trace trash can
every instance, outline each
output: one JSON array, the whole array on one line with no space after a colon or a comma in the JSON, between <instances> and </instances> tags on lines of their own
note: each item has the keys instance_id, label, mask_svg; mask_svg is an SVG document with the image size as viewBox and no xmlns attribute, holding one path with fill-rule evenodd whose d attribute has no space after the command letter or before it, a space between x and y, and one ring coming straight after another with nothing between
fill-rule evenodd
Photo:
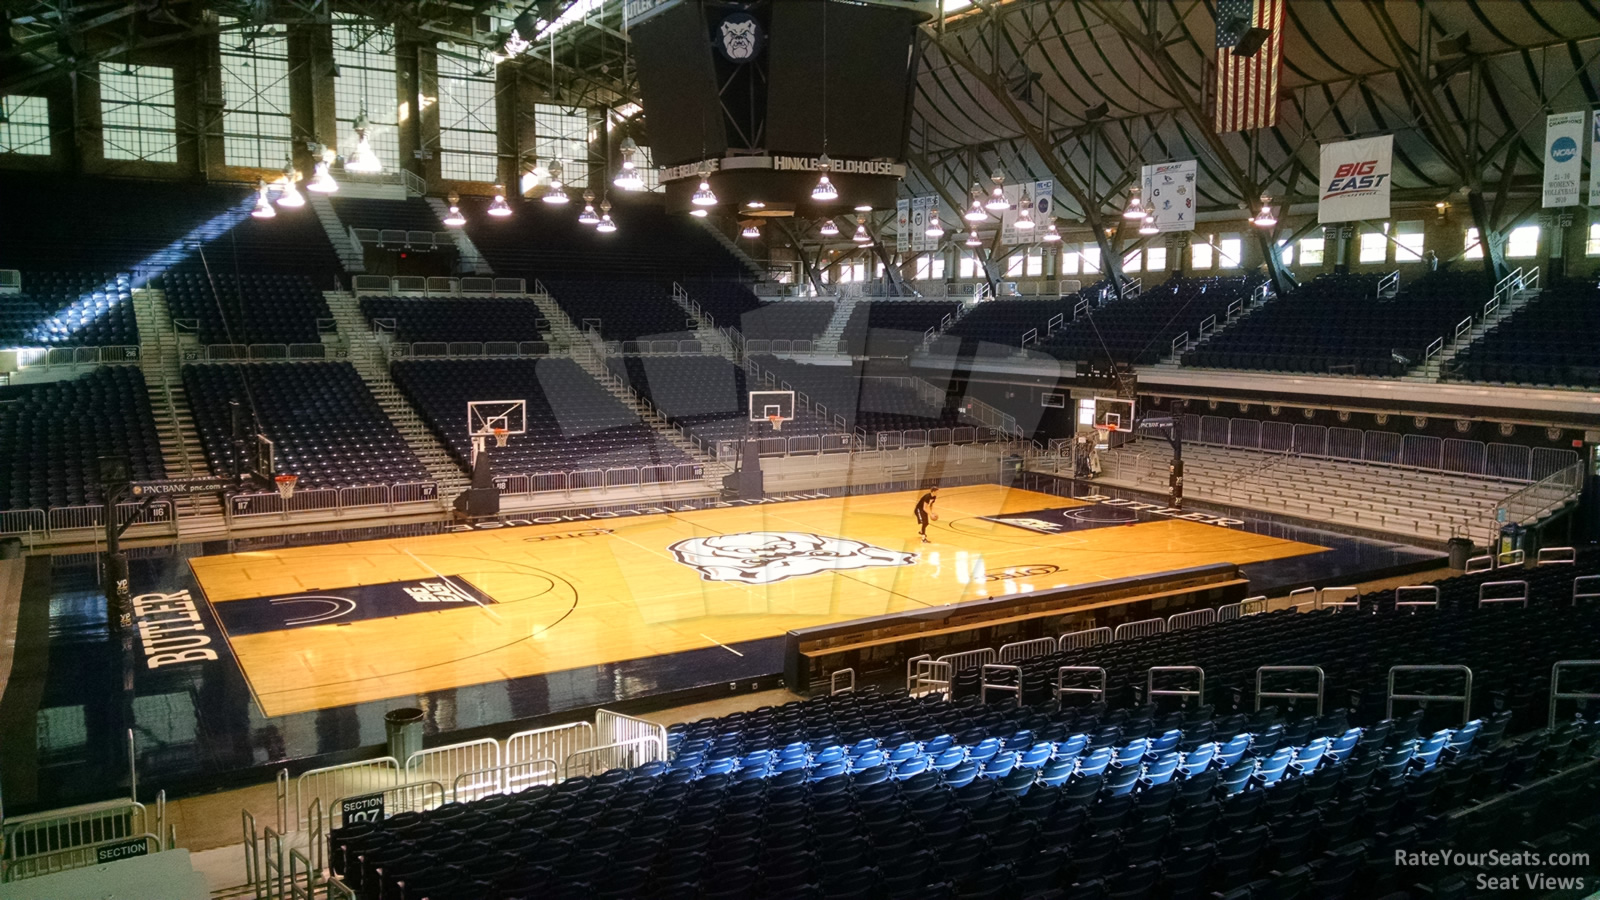
<instances>
[{"instance_id":1,"label":"trash can","mask_svg":"<svg viewBox=\"0 0 1600 900\"><path fill-rule=\"evenodd\" d=\"M1471 540L1463 537L1452 537L1447 543L1450 568L1464 571L1474 549Z\"/></svg>"},{"instance_id":2,"label":"trash can","mask_svg":"<svg viewBox=\"0 0 1600 900\"><path fill-rule=\"evenodd\" d=\"M411 755L423 749L423 726L424 712L417 708L399 708L388 712L384 715L388 752L403 767Z\"/></svg>"}]
</instances>

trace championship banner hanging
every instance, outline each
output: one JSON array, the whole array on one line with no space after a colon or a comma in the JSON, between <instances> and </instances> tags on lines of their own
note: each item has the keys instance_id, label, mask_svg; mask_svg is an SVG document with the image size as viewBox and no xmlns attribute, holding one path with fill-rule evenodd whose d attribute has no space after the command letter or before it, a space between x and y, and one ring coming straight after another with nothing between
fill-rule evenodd
<instances>
[{"instance_id":1,"label":"championship banner hanging","mask_svg":"<svg viewBox=\"0 0 1600 900\"><path fill-rule=\"evenodd\" d=\"M1154 216L1158 232L1193 231L1195 227L1195 213L1197 193L1197 163L1194 159L1142 166L1142 193L1147 211Z\"/></svg>"},{"instance_id":2,"label":"championship banner hanging","mask_svg":"<svg viewBox=\"0 0 1600 900\"><path fill-rule=\"evenodd\" d=\"M939 243L938 239L928 237L926 232L931 216L931 211L935 208L936 197L930 196L913 197L911 201L910 220L910 248L912 252L926 252L937 249Z\"/></svg>"},{"instance_id":3,"label":"championship banner hanging","mask_svg":"<svg viewBox=\"0 0 1600 900\"><path fill-rule=\"evenodd\" d=\"M1322 145L1320 156L1320 185L1318 215L1319 223L1388 219L1390 212L1390 199L1393 135L1376 137Z\"/></svg>"},{"instance_id":4,"label":"championship banner hanging","mask_svg":"<svg viewBox=\"0 0 1600 900\"><path fill-rule=\"evenodd\" d=\"M910 199L900 199L896 201L897 222L896 237L896 251L903 254L910 251Z\"/></svg>"},{"instance_id":5,"label":"championship banner hanging","mask_svg":"<svg viewBox=\"0 0 1600 900\"><path fill-rule=\"evenodd\" d=\"M1008 246L1036 242L1044 233L1053 215L1053 180L1036 181L1006 185L1003 192L1012 206L1001 215L1001 241ZM1034 224L1034 228L1018 230L1015 226L1021 209L1025 204L1029 210L1030 219Z\"/></svg>"},{"instance_id":6,"label":"championship banner hanging","mask_svg":"<svg viewBox=\"0 0 1600 900\"><path fill-rule=\"evenodd\" d=\"M1580 201L1581 167L1582 162L1581 145L1587 113L1580 111L1548 116L1545 141L1542 206L1547 208L1578 205Z\"/></svg>"}]
</instances>

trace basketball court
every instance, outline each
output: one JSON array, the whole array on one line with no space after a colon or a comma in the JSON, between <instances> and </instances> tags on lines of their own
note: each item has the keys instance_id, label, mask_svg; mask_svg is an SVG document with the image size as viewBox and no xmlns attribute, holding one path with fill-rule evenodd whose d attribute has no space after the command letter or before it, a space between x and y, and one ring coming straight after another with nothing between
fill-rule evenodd
<instances>
[{"instance_id":1,"label":"basketball court","mask_svg":"<svg viewBox=\"0 0 1600 900\"><path fill-rule=\"evenodd\" d=\"M801 628L999 596L1226 562L1240 565L1319 553L1325 547L1253 533L1208 515L1185 519L992 484L941 490L927 544L920 543L912 513L918 491L500 527L432 535L193 557L189 563L263 714L277 716L647 657L736 645Z\"/></svg>"}]
</instances>

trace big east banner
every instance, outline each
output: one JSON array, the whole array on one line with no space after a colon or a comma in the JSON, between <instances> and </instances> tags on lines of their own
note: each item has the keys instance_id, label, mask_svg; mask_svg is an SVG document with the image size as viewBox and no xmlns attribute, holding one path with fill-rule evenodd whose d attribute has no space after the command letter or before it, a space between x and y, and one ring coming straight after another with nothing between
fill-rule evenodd
<instances>
[{"instance_id":1,"label":"big east banner","mask_svg":"<svg viewBox=\"0 0 1600 900\"><path fill-rule=\"evenodd\" d=\"M1386 219L1390 213L1390 199L1393 135L1322 145L1320 158L1319 223L1327 223L1373 219Z\"/></svg>"}]
</instances>

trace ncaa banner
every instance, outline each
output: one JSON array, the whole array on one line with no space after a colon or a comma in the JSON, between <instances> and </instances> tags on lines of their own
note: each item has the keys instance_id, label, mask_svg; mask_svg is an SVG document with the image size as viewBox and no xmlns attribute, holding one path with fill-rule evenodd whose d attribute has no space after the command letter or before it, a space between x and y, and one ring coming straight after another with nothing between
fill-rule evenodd
<instances>
[{"instance_id":1,"label":"ncaa banner","mask_svg":"<svg viewBox=\"0 0 1600 900\"><path fill-rule=\"evenodd\" d=\"M1142 182L1142 194L1147 211L1154 216L1159 232L1194 231L1197 190L1197 160L1185 160L1143 166L1141 170Z\"/></svg>"},{"instance_id":2,"label":"ncaa banner","mask_svg":"<svg viewBox=\"0 0 1600 900\"><path fill-rule=\"evenodd\" d=\"M896 251L900 253L907 253L910 249L910 199L898 199L896 203L897 220L896 241Z\"/></svg>"},{"instance_id":3,"label":"ncaa banner","mask_svg":"<svg viewBox=\"0 0 1600 900\"><path fill-rule=\"evenodd\" d=\"M1385 219L1390 216L1390 199L1393 135L1376 137L1322 145L1320 155L1320 183L1318 217L1319 223Z\"/></svg>"},{"instance_id":4,"label":"ncaa banner","mask_svg":"<svg viewBox=\"0 0 1600 900\"><path fill-rule=\"evenodd\" d=\"M1580 201L1581 166L1582 160L1581 145L1587 113L1581 111L1548 116L1545 143L1542 206L1547 208L1577 205Z\"/></svg>"},{"instance_id":5,"label":"ncaa banner","mask_svg":"<svg viewBox=\"0 0 1600 900\"><path fill-rule=\"evenodd\" d=\"M1053 213L1053 180L1008 184L1004 189L1005 196L1011 204L1011 208L1003 212L1001 218L1001 239L1003 244L1014 245L1037 242L1047 228ZM1025 204L1030 211L1030 217L1034 224L1034 229L1018 230L1015 226L1021 209Z\"/></svg>"}]
</instances>

